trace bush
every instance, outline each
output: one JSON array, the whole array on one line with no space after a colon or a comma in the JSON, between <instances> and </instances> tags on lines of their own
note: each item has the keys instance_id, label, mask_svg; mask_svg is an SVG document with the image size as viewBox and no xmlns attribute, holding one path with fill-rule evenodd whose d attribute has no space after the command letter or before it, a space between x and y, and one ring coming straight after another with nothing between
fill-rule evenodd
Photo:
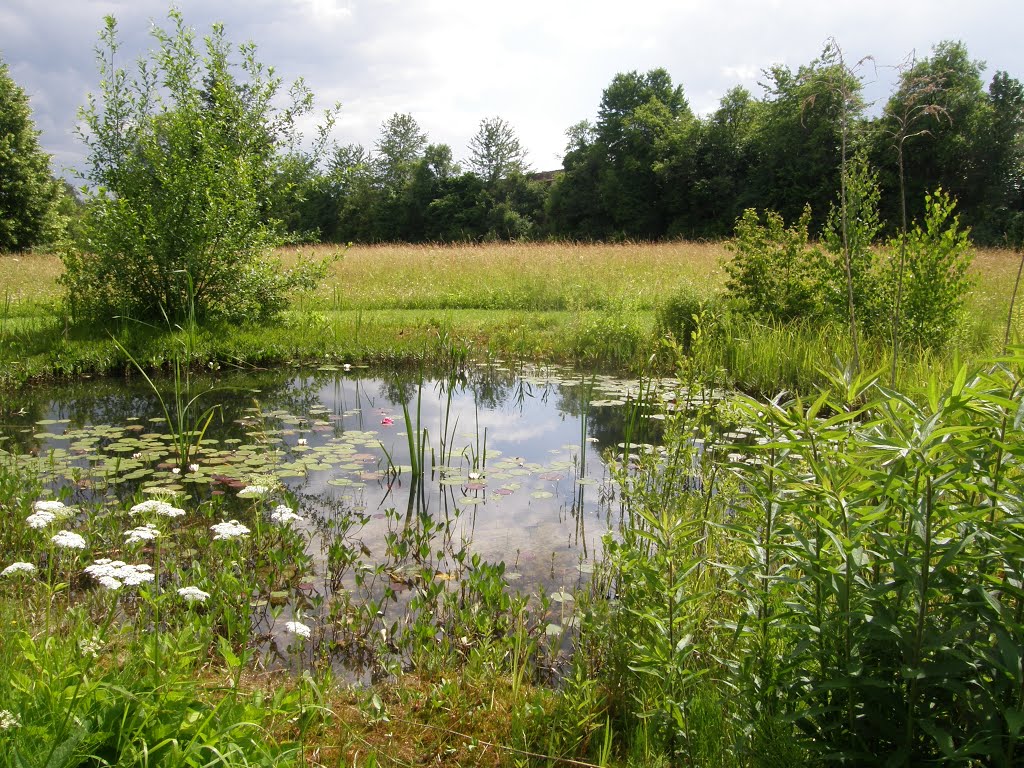
<instances>
[{"instance_id":1,"label":"bush","mask_svg":"<svg viewBox=\"0 0 1024 768\"><path fill-rule=\"evenodd\" d=\"M747 209L736 223L736 240L729 246L736 256L724 266L729 277L726 286L731 295L742 300L753 314L784 320L822 316L826 303L825 291L827 262L820 250L809 245L808 227L811 217L809 205L795 224L787 228L781 215L773 211L766 212L764 225L755 209Z\"/></svg>"},{"instance_id":2,"label":"bush","mask_svg":"<svg viewBox=\"0 0 1024 768\"><path fill-rule=\"evenodd\" d=\"M699 296L692 286L686 284L673 294L658 308L657 315L658 331L660 335L671 334L682 347L683 351L689 352L698 319L703 311L713 303L713 298Z\"/></svg>"},{"instance_id":3,"label":"bush","mask_svg":"<svg viewBox=\"0 0 1024 768\"><path fill-rule=\"evenodd\" d=\"M312 95L299 83L290 89L291 104L283 110L273 106L282 83L257 61L252 45L240 47L241 64L231 64L232 49L220 25L215 25L201 52L178 11L170 11L171 31L153 28L159 48L142 61L134 78L112 64L119 47L115 19L107 17L98 52L102 92L82 110L83 138L89 151L87 179L95 185L88 201L80 238L62 254L66 270L63 280L75 319L92 320L118 315L148 320L180 320L191 315L235 320L265 318L284 308L289 289L316 282L318 269L308 263L289 273L264 256L281 240L273 224L265 222L262 209L282 149L295 139L294 120L311 109Z\"/></svg>"},{"instance_id":4,"label":"bush","mask_svg":"<svg viewBox=\"0 0 1024 768\"><path fill-rule=\"evenodd\" d=\"M972 259L969 230L959 226L959 217L952 214L957 203L941 189L926 197L924 223L915 223L902 244L898 237L890 245L892 252L883 284L888 288L886 297L892 316L896 318L897 335L901 343L938 349L950 341L960 320L965 298L972 282L968 272ZM905 246L902 269L900 255L901 245Z\"/></svg>"}]
</instances>

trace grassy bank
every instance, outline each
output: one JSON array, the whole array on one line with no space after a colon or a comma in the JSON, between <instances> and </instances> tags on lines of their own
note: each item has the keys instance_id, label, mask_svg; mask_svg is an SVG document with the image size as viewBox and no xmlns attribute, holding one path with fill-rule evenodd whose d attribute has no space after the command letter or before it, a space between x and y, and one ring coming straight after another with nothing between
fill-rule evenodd
<instances>
[{"instance_id":1,"label":"grassy bank","mask_svg":"<svg viewBox=\"0 0 1024 768\"><path fill-rule=\"evenodd\" d=\"M506 358L576 363L611 370L648 370L653 362L666 368L673 355L659 355L662 332L658 313L674 297L696 310L722 293L725 276L721 264L731 256L724 244L681 243L590 245L571 244L500 244L476 246L384 246L347 248L331 266L327 279L316 290L294 297L294 306L270 327L213 326L197 329L190 342L193 366L272 365L293 361L322 362L412 363L422 360ZM59 259L47 253L0 257L7 284L0 312L0 361L5 386L40 378L122 372L131 366L112 336L138 360L156 368L182 350L179 341L162 330L113 321L109 329L73 327L61 306ZM735 315L710 326L703 364L732 384L753 392L772 393L782 388L808 390L824 382L819 369L850 358L846 331L842 327L814 328L778 326ZM1000 350L1018 258L1011 250L980 250L973 266L975 282L954 351L963 359L980 359ZM911 350L900 363L903 382L918 382L922 370L948 369L953 350L937 355ZM890 366L885 340L866 345L865 368L883 370ZM338 249L326 246L279 252L286 267L301 256L337 256Z\"/></svg>"}]
</instances>

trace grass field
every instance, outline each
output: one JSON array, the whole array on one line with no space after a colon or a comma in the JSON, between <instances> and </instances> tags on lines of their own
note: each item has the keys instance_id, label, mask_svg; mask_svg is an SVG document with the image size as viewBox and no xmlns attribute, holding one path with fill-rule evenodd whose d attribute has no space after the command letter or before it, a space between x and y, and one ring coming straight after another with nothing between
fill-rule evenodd
<instances>
[{"instance_id":1,"label":"grass field","mask_svg":"<svg viewBox=\"0 0 1024 768\"><path fill-rule=\"evenodd\" d=\"M723 264L732 256L726 243L541 244L322 246L282 249L277 253L286 268L301 256L333 259L327 277L317 290L295 296L293 307L272 328L207 328L193 362L203 365L230 360L260 365L299 360L316 361L415 362L429 358L498 356L575 363L612 370L639 370L658 352L657 311L672 295L713 297L723 292L726 276ZM126 363L105 332L69 327L61 306L60 260L52 254L0 255L4 285L0 302L0 362L6 363L1 379L8 384L43 377L123 369ZM731 327L707 363L726 370L727 381L754 392L818 384L816 369L846 355L843 329L797 333L752 322ZM975 280L955 350L963 358L984 358L1001 350L1009 302L1020 261L1011 250L987 249L977 251L972 269ZM137 329L123 328L118 331L135 356L157 366L176 346ZM920 370L949 367L950 355L916 355L905 375L914 381ZM886 368L884 342L867 355L866 367Z\"/></svg>"}]
</instances>

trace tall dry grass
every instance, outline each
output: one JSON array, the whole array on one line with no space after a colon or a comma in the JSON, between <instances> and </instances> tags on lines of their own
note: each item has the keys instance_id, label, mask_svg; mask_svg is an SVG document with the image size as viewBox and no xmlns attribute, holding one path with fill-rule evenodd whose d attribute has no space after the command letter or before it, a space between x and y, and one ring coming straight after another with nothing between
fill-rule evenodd
<instances>
[{"instance_id":1,"label":"tall dry grass","mask_svg":"<svg viewBox=\"0 0 1024 768\"><path fill-rule=\"evenodd\" d=\"M724 244L676 242L609 244L552 243L461 245L395 245L355 246L345 251L312 301L338 309L509 309L534 310L601 309L653 310L670 294L686 283L710 293L721 289L725 276L721 264L730 255ZM280 254L286 266L302 255L320 257L336 251L336 245L281 250Z\"/></svg>"}]
</instances>

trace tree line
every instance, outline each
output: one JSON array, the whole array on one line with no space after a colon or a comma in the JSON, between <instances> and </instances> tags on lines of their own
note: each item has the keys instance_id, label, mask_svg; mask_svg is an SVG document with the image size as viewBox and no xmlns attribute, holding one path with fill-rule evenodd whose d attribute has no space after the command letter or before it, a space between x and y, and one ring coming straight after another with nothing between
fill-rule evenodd
<instances>
[{"instance_id":1,"label":"tree line","mask_svg":"<svg viewBox=\"0 0 1024 768\"><path fill-rule=\"evenodd\" d=\"M358 145L335 147L321 168L308 159L290 197L286 224L294 234L318 233L326 241L457 241L553 238L596 240L730 237L745 209L775 210L787 220L796 220L809 204L813 231L820 231L839 195L843 142L850 156L862 152L879 175L881 217L892 233L899 227L903 199L911 221L924 214L925 197L940 187L957 201L961 218L979 242L1018 241L1024 220L1024 85L1001 70L984 84L985 63L971 58L962 42L942 42L925 58L901 67L895 88L878 112L863 97L865 67L848 67L834 43L820 58L795 70L777 64L765 72L760 99L739 85L726 93L712 115L694 115L683 90L664 69L617 74L604 92L594 121L582 121L569 128L563 166L557 173L531 173L513 128L499 117L485 119L471 142L468 168L460 168L447 144L432 144L410 114L397 114L385 122L372 150Z\"/></svg>"},{"instance_id":2,"label":"tree line","mask_svg":"<svg viewBox=\"0 0 1024 768\"><path fill-rule=\"evenodd\" d=\"M535 174L512 125L497 115L482 120L467 149L469 159L460 166L449 144L433 143L411 114L396 114L383 123L374 146L329 144L324 133L310 147L267 141L259 216L293 241L358 242L433 242L543 239L604 240L729 237L746 209L777 211L786 221L798 219L809 204L812 231L820 232L839 193L842 150L863 153L879 176L881 220L894 232L903 218L923 215L925 195L940 187L957 201L961 219L980 243L1018 242L1024 225L1024 85L1002 70L985 85L984 66L959 42L942 42L927 57L901 67L895 88L879 112L863 99L865 68L847 67L833 44L816 60L795 70L778 64L765 71L760 98L739 85L724 95L713 114L694 115L683 89L664 69L617 74L604 91L594 119L570 126L562 169ZM66 186L55 181L31 120L27 98L0 63L0 250L21 250L52 239L76 209ZM243 80L231 83L243 103L254 96ZM205 82L206 106L220 84Z\"/></svg>"}]
</instances>

